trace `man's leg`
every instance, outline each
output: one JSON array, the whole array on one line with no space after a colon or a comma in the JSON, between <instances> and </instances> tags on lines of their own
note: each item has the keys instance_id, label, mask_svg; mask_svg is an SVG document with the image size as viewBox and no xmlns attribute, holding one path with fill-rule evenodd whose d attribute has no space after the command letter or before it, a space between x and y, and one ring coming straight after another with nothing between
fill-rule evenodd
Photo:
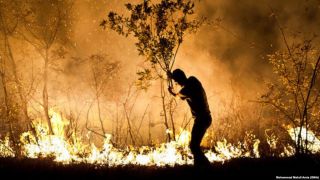
<instances>
[{"instance_id":1,"label":"man's leg","mask_svg":"<svg viewBox=\"0 0 320 180\"><path fill-rule=\"evenodd\" d=\"M207 164L210 163L201 150L200 145L203 137L208 127L207 125L203 125L195 122L195 123L192 130L191 136L190 149L194 156L194 164L195 166L203 164Z\"/></svg>"}]
</instances>

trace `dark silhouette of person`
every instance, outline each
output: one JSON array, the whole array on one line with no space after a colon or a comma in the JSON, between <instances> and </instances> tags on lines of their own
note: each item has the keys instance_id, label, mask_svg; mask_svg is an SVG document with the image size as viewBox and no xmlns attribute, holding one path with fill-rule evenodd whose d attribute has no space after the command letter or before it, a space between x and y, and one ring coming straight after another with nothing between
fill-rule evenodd
<instances>
[{"instance_id":1,"label":"dark silhouette of person","mask_svg":"<svg viewBox=\"0 0 320 180\"><path fill-rule=\"evenodd\" d=\"M200 81L195 77L191 75L188 79L184 73L181 69L177 69L172 72L168 72L167 75L180 85L182 88L178 93L174 93L170 85L168 89L171 94L175 96L180 96L181 100L186 100L191 110L192 115L194 119L194 123L191 134L190 148L192 153L194 157L194 166L206 166L210 165L210 163L202 151L200 147L201 142L207 129L211 125L212 119L205 91Z\"/></svg>"}]
</instances>

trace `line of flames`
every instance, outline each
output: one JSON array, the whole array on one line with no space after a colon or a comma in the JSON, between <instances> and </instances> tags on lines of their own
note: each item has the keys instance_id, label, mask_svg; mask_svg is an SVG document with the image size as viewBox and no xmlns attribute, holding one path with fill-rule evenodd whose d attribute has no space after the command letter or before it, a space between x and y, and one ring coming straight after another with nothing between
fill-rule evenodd
<instances>
[{"instance_id":1,"label":"line of flames","mask_svg":"<svg viewBox=\"0 0 320 180\"><path fill-rule=\"evenodd\" d=\"M75 163L83 163L98 164L112 166L134 165L153 166L164 166L189 165L193 165L193 157L188 146L190 139L190 132L183 130L177 136L175 141L160 144L152 147L148 146L144 146L137 148L130 146L124 149L120 149L113 146L111 142L111 135L106 134L102 148L98 148L93 144L87 144L83 143L82 139L73 134L70 139L66 140L64 128L66 124L61 115L50 110L52 126L53 124L54 135L49 135L47 126L39 122L35 123L36 135L29 131L24 133L20 136L20 140L22 147L23 156L30 158L51 157L54 161L66 164ZM251 132L246 134L251 139L252 147L243 148L243 146L250 146L245 143L239 143L236 145L229 144L225 139L216 143L215 151L210 150L206 150L205 154L211 163L216 161L223 162L230 159L240 157L250 157L259 158L260 156L258 149L260 141ZM0 141L0 157L15 157L14 149L10 146L10 140L7 135L5 139ZM320 152L320 142L311 131L308 138L313 140L312 148L312 152ZM282 154L284 156L290 156L294 154L294 148L287 146ZM299 128L292 128L288 130L292 138ZM277 141L273 138L268 141L270 148Z\"/></svg>"}]
</instances>

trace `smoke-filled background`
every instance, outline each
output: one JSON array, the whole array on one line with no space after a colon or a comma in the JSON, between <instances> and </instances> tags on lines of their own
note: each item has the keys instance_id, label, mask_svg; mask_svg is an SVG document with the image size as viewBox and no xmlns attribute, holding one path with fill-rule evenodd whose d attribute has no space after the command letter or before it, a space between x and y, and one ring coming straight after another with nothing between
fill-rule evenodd
<instances>
[{"instance_id":1,"label":"smoke-filled background","mask_svg":"<svg viewBox=\"0 0 320 180\"><path fill-rule=\"evenodd\" d=\"M184 70L187 76L196 76L201 82L206 91L213 119L209 134L214 139L236 135L249 130L254 130L263 123L261 119L265 112L261 108L261 104L255 102L266 90L264 81L273 81L274 77L271 66L268 62L267 55L284 48L283 38L279 29L282 28L288 37L288 41L293 41L296 34L305 38L310 38L319 33L320 21L320 0L295 0L271 1L263 0L259 1L249 0L240 1L234 0L229 1L219 0L201 0L196 2L195 15L199 17L205 16L209 21L221 20L220 25L205 24L194 34L188 34L183 41L176 59L175 68L180 68ZM144 57L138 55L135 45L135 39L131 37L125 38L108 29L104 29L99 25L111 10L126 15L125 5L129 0L80 0L73 2L68 8L69 18L65 24L64 32L68 41L54 47L58 53L57 47L62 47L59 58L50 62L48 76L48 91L49 107L55 109L78 123L77 130L89 136L98 136L104 133L113 134L114 140L120 144L132 142L131 135L138 145L166 141L166 127L163 121L163 112L160 94L160 82L156 80L151 81L151 87L146 90L138 90L135 86L138 77L136 73L144 67ZM29 31L18 26L17 32L9 36L13 55L16 61L18 75L27 92L31 88L31 94L28 98L28 111L33 119L44 116L42 112L43 58L37 52L35 45L28 42ZM193 123L187 103L177 98L177 103L173 115L176 130L185 127L190 129ZM48 7L36 9L37 13L41 13L43 18L47 18ZM10 13L1 7L2 15L10 23ZM240 131L229 131L233 127L238 127ZM132 127L132 135L128 130L129 123ZM2 43L2 52L7 51ZM1 0L3 5L9 0ZM8 82L15 79L8 78ZM0 92L4 98L4 91ZM17 93L11 97L18 97ZM129 1L133 3L142 1ZM317 38L314 44L318 44ZM2 59L6 56L2 53ZM2 34L1 40L5 39ZM276 15L278 22L274 19ZM25 31L28 35L24 37Z\"/></svg>"}]
</instances>

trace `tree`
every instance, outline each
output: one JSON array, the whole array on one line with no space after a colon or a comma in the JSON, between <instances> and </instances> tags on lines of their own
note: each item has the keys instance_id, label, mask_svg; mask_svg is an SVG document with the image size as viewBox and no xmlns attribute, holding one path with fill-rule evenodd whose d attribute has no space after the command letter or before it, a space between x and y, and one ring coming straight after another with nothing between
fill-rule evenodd
<instances>
[{"instance_id":1,"label":"tree","mask_svg":"<svg viewBox=\"0 0 320 180\"><path fill-rule=\"evenodd\" d=\"M9 126L11 138L17 149L18 147L18 142L15 137L18 133L24 129L22 124L28 124L32 129L30 118L28 112L28 98L30 94L26 90L19 74L17 63L17 59L14 53L14 46L13 39L17 38L16 36L16 32L20 24L21 24L22 14L19 14L19 10L20 6L18 1L12 0L14 1L0 1L0 50L1 76L1 80L3 88L4 95L5 109L6 117L9 122ZM12 114L15 114L16 108L12 108L16 105L13 104L18 104L22 111L22 121L13 123L13 119ZM13 101L16 93L20 102L18 103ZM14 84L12 86L11 80ZM20 119L19 116L15 118ZM19 129L16 131L13 129ZM33 88L31 84L31 89Z\"/></svg>"},{"instance_id":2,"label":"tree","mask_svg":"<svg viewBox=\"0 0 320 180\"><path fill-rule=\"evenodd\" d=\"M142 3L134 5L129 3L124 5L129 12L129 18L111 11L108 15L107 19L102 21L101 24L104 28L109 28L115 31L119 34L126 37L130 35L134 36L138 40L135 44L140 55L145 57L146 61L150 63L151 67L155 69L160 78L162 76L161 72L157 71L158 67L165 72L167 72L171 70L173 66L180 46L183 41L185 34L195 32L204 22L205 18L200 19L192 18L194 11L195 4L190 0L163 0L158 3L150 3L150 0L146 0ZM147 73L151 71L144 71ZM143 73L139 74L143 76Z\"/></svg>"},{"instance_id":3,"label":"tree","mask_svg":"<svg viewBox=\"0 0 320 180\"><path fill-rule=\"evenodd\" d=\"M49 103L48 82L49 68L52 64L54 60L62 59L65 53L64 47L69 43L71 30L70 27L71 19L72 15L71 10L72 4L72 0L63 1L59 0L38 1L36 0L29 0L24 2L21 11L24 14L23 19L23 26L19 32L23 39L32 45L38 54L40 55L44 62L43 67L43 79L42 100L42 104L44 111L45 118L48 124L50 134L53 134L53 131L49 115Z\"/></svg>"},{"instance_id":4,"label":"tree","mask_svg":"<svg viewBox=\"0 0 320 180\"><path fill-rule=\"evenodd\" d=\"M163 73L167 73L171 71L175 62L176 56L186 34L195 32L202 25L205 20L205 18L198 19L194 17L194 11L195 5L192 0L162 0L156 3L150 0L146 0L141 3L135 4L128 3L124 5L129 13L128 18L115 12L110 11L107 18L100 23L104 28L108 28L123 36L127 37L132 35L136 40L135 44L139 54L144 57L150 68L146 68L138 72L139 77L138 82L142 89L147 89L150 85L149 81L153 79L160 79L161 83L161 97L163 106L163 113L166 128L169 129L168 120L169 122L169 117L172 117L172 111L167 112L167 104L170 105L170 99L168 104L165 101L164 80L167 80L168 86L172 86L171 79L164 76ZM152 77L154 73L156 77ZM171 120L174 128L174 126L172 119ZM169 139L171 139L168 133Z\"/></svg>"},{"instance_id":5,"label":"tree","mask_svg":"<svg viewBox=\"0 0 320 180\"><path fill-rule=\"evenodd\" d=\"M302 137L303 128L306 128L305 137L308 137L308 129L315 127L315 123L319 122L320 112L320 98L319 100L320 92L319 77L318 75L320 71L320 60L319 49L312 46L312 40L306 40L298 42L289 45L285 40L286 50L280 50L269 56L269 60L273 67L274 72L278 78L276 82L272 83L268 83L268 92L262 96L262 102L268 105L270 105L282 114L283 118L287 120L294 128L298 127L299 131L295 132L296 138L296 153L299 154L308 152L308 143L311 139L303 138Z\"/></svg>"},{"instance_id":6,"label":"tree","mask_svg":"<svg viewBox=\"0 0 320 180\"><path fill-rule=\"evenodd\" d=\"M120 63L116 61L117 62L112 62L107 59L105 55L101 55L97 54L98 55L93 55L89 57L88 62L89 60L89 66L91 74L89 80L91 88L92 87L95 96L94 101L96 101L97 105L98 118L100 123L101 129L103 133L103 137L106 133L106 132L102 118L101 105L101 96L104 92L107 87L110 86L110 81L112 81L118 74L120 67Z\"/></svg>"}]
</instances>

